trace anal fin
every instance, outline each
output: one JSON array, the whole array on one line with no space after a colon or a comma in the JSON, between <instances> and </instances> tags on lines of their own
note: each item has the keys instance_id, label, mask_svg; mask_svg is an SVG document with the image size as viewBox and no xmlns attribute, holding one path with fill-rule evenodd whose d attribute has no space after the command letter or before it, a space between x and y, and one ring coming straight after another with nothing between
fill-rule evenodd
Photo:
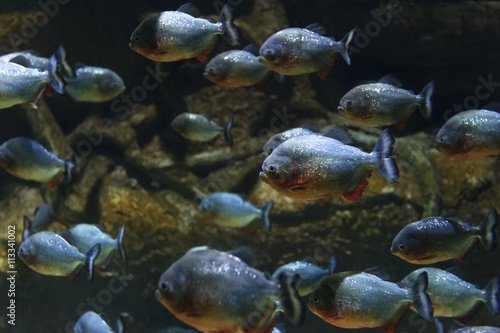
<instances>
[{"instance_id":1,"label":"anal fin","mask_svg":"<svg viewBox=\"0 0 500 333\"><path fill-rule=\"evenodd\" d=\"M318 72L317 71L317 75L322 79L326 79L327 78L329 73L331 70L331 69L335 63L339 53L335 53L325 68Z\"/></svg>"},{"instance_id":2,"label":"anal fin","mask_svg":"<svg viewBox=\"0 0 500 333\"><path fill-rule=\"evenodd\" d=\"M347 192L342 194L343 197L348 200L353 201L358 201L360 200L365 189L368 184L367 178L363 178L358 185L357 185Z\"/></svg>"},{"instance_id":3,"label":"anal fin","mask_svg":"<svg viewBox=\"0 0 500 333\"><path fill-rule=\"evenodd\" d=\"M216 44L217 39L214 38L208 47L200 54L196 56L196 60L197 59L202 62L206 62L209 54L212 52Z\"/></svg>"}]
</instances>

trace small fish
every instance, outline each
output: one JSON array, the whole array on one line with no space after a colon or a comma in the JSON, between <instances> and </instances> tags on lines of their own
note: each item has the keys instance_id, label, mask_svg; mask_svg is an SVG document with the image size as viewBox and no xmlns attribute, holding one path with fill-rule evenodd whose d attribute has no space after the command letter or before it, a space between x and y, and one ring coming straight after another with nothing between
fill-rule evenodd
<instances>
[{"instance_id":1,"label":"small fish","mask_svg":"<svg viewBox=\"0 0 500 333\"><path fill-rule=\"evenodd\" d=\"M116 238L117 239L112 239L109 235L105 233L95 225L91 224L82 224L77 225L66 231L60 233L58 234L69 242L72 245L76 247L80 252L85 253L96 244L101 244L101 249L99 257L96 259L95 264L106 268L110 261L114 252L117 251L125 264L126 260L126 257L123 245L124 225L120 230Z\"/></svg>"},{"instance_id":2,"label":"small fish","mask_svg":"<svg viewBox=\"0 0 500 333\"><path fill-rule=\"evenodd\" d=\"M57 276L65 276L72 282L84 266L88 280L92 280L93 276L93 265L100 252L100 244L96 244L88 251L86 255L81 253L77 248L68 243L65 239L58 235L48 231L41 231L31 236L21 243L18 251L18 255L25 264L33 270L44 275Z\"/></svg>"},{"instance_id":3,"label":"small fish","mask_svg":"<svg viewBox=\"0 0 500 333\"><path fill-rule=\"evenodd\" d=\"M394 139L386 128L382 133L372 153L366 153L355 147L341 144L336 140L323 136L307 135L290 138L278 146L264 161L260 175L261 180L285 196L296 199L315 199L340 194L348 200L356 201L360 199L373 169L377 170L388 183L392 184L396 183L399 177L399 171L395 162L391 156Z\"/></svg>"},{"instance_id":4,"label":"small fish","mask_svg":"<svg viewBox=\"0 0 500 333\"><path fill-rule=\"evenodd\" d=\"M380 327L387 333L394 333L400 319L412 303L417 309L419 314L427 320L432 321L433 311L429 296L426 292L427 286L427 277L425 272L421 274L411 286L403 289L394 283L385 281L374 275L362 272L343 272L334 274L323 279L319 285L310 296L308 306L311 311L327 322L335 326L345 328L369 328Z\"/></svg>"},{"instance_id":5,"label":"small fish","mask_svg":"<svg viewBox=\"0 0 500 333\"><path fill-rule=\"evenodd\" d=\"M404 287L412 285L420 274L427 273L428 277L428 284L427 291L434 309L434 315L438 317L460 317L468 319L477 309L480 304L484 303L492 314L496 315L500 313L500 304L499 295L500 277L493 278L487 286L482 290L473 284L469 283L446 271L436 268L421 268L411 273L399 283Z\"/></svg>"},{"instance_id":6,"label":"small fish","mask_svg":"<svg viewBox=\"0 0 500 333\"><path fill-rule=\"evenodd\" d=\"M418 107L423 117L427 120L431 118L431 101L430 99L434 89L434 82L431 82L425 86L420 94L416 95L410 91L396 87L391 84L379 82L375 83L360 85L352 89L342 97L338 107L339 113L350 119L358 125L372 127L396 125L399 129L403 129L414 111Z\"/></svg>"},{"instance_id":7,"label":"small fish","mask_svg":"<svg viewBox=\"0 0 500 333\"><path fill-rule=\"evenodd\" d=\"M23 241L33 234L41 231L46 229L50 222L54 213L52 206L48 204L42 204L36 208L33 221L32 221L26 216L24 216L24 227L22 237L23 235Z\"/></svg>"},{"instance_id":8,"label":"small fish","mask_svg":"<svg viewBox=\"0 0 500 333\"><path fill-rule=\"evenodd\" d=\"M205 116L200 114L190 113L181 113L173 119L171 126L180 135L190 140L196 141L213 143L215 140L221 133L232 148L233 140L231 135L232 119L223 127L212 121Z\"/></svg>"},{"instance_id":9,"label":"small fish","mask_svg":"<svg viewBox=\"0 0 500 333\"><path fill-rule=\"evenodd\" d=\"M110 69L90 66L86 66L75 69L75 77L71 78L65 78L66 83L65 92L78 102L104 102L109 101L120 95L125 89L125 85L121 77L115 72Z\"/></svg>"},{"instance_id":10,"label":"small fish","mask_svg":"<svg viewBox=\"0 0 500 333\"><path fill-rule=\"evenodd\" d=\"M268 38L263 44L260 49L260 55L258 60L267 66L272 70L283 75L299 75L313 73L317 73L319 77L325 79L330 71L337 57L338 53L342 55L347 64L351 63L347 49L355 30L351 30L343 39L337 42L331 37L322 36L325 29L317 24L313 24L305 28L289 28L279 31Z\"/></svg>"},{"instance_id":11,"label":"small fish","mask_svg":"<svg viewBox=\"0 0 500 333\"><path fill-rule=\"evenodd\" d=\"M285 274L280 275L277 282L268 278L262 272L250 267L238 258L228 253L207 249L206 250L190 251L170 266L160 277L155 295L158 301L172 313L178 319L202 332L238 332L255 333L270 332L278 319L278 311L283 311L292 323L297 324L303 320L304 310L295 288L298 281L298 276L290 277Z\"/></svg>"},{"instance_id":12,"label":"small fish","mask_svg":"<svg viewBox=\"0 0 500 333\"><path fill-rule=\"evenodd\" d=\"M462 160L472 160L490 157L494 157L500 155L500 113L494 111L484 110L470 110L459 113L447 120L437 134L435 140L435 148L443 154Z\"/></svg>"},{"instance_id":13,"label":"small fish","mask_svg":"<svg viewBox=\"0 0 500 333\"><path fill-rule=\"evenodd\" d=\"M270 201L264 205L261 209L259 209L250 203L245 201L241 196L236 194L223 192L215 192L203 198L200 204L199 209L210 214L216 224L220 226L238 228L245 227L256 218L260 218L262 224L267 232L270 230L270 225L269 214L273 206L273 201Z\"/></svg>"},{"instance_id":14,"label":"small fish","mask_svg":"<svg viewBox=\"0 0 500 333\"><path fill-rule=\"evenodd\" d=\"M272 276L275 280L283 271L289 275L298 274L300 279L297 289L300 296L306 296L313 292L323 278L332 274L337 263L335 257L332 257L330 263L326 269L321 268L309 261L305 260L293 262L279 267L273 274Z\"/></svg>"},{"instance_id":15,"label":"small fish","mask_svg":"<svg viewBox=\"0 0 500 333\"><path fill-rule=\"evenodd\" d=\"M73 333L122 333L123 331L120 324L117 324L117 329L114 331L101 317L101 316L92 311L88 311L81 316L77 322L74 327Z\"/></svg>"},{"instance_id":16,"label":"small fish","mask_svg":"<svg viewBox=\"0 0 500 333\"><path fill-rule=\"evenodd\" d=\"M237 29L232 22L232 16L231 7L227 5L223 7L219 18L219 22L214 23L209 20L200 18L196 18L185 12L194 11L193 5L187 4L182 6L176 11L168 11L152 14L142 21L132 34L130 40L130 48L136 52L151 60L159 62L174 62L179 60L188 59L196 57L200 61L206 61L207 56L213 49L217 40L217 35L222 35L232 47L238 43Z\"/></svg>"},{"instance_id":17,"label":"small fish","mask_svg":"<svg viewBox=\"0 0 500 333\"><path fill-rule=\"evenodd\" d=\"M0 62L11 62L11 60L21 57L25 58L29 63L26 67L33 68L37 69L42 72L46 70L49 65L49 58L41 57L35 55L29 52L25 51L15 52L0 56Z\"/></svg>"},{"instance_id":18,"label":"small fish","mask_svg":"<svg viewBox=\"0 0 500 333\"><path fill-rule=\"evenodd\" d=\"M479 227L468 224L455 217L431 217L415 222L409 224L402 229L394 239L390 251L395 255L410 263L417 264L429 264L443 261L455 258L462 260L466 254L476 243L478 239L487 251L493 251L496 246L496 235L495 230L498 223L498 215L494 208L485 218Z\"/></svg>"},{"instance_id":19,"label":"small fish","mask_svg":"<svg viewBox=\"0 0 500 333\"><path fill-rule=\"evenodd\" d=\"M46 183L50 183L57 174L63 171L67 182L71 180L71 170L75 166L68 161L64 161L55 155L47 151L45 148L35 141L24 137L15 137L3 143L0 147L0 165L8 172L14 176L22 179Z\"/></svg>"}]
</instances>

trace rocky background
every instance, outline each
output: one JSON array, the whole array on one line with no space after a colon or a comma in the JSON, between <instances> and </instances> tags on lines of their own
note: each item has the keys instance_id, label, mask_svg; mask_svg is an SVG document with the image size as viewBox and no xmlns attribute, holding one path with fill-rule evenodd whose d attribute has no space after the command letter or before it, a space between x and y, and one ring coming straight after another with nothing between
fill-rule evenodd
<instances>
[{"instance_id":1,"label":"rocky background","mask_svg":"<svg viewBox=\"0 0 500 333\"><path fill-rule=\"evenodd\" d=\"M86 309L105 313L111 323L122 312L128 332L153 332L179 322L153 298L159 275L192 246L208 245L225 251L240 245L250 246L257 254L259 269L270 272L289 261L312 257L325 267L332 254L338 258L338 271L359 270L377 266L391 274L391 281L398 281L415 268L390 254L389 249L393 237L407 223L454 208L463 219L478 225L492 207L499 209L499 163L497 159L469 162L454 161L432 149L433 136L445 120L460 109L480 107L499 98L500 74L499 67L500 3L485 1L319 1L279 0L228 1L233 7L243 43L260 45L272 33L290 26L304 27L316 21L325 26L328 34L338 39L355 26L357 33L351 48L352 67L338 60L327 81L312 75L289 78L282 84L271 82L262 93L251 88L223 89L202 78L204 64L194 60L161 65L154 77L155 64L128 49L128 39L144 13L177 8L183 1L143 1L139 3L106 1L3 2L0 17L0 53L29 49L47 57L63 42L70 61L111 68L125 78L127 92L106 104L75 103L66 95L47 98L36 111L22 105L1 111L0 143L16 135L45 140L60 157L75 156L77 168L73 181L51 189L15 178L0 169L0 275L5 276L7 226L15 224L20 244L23 215L32 216L36 207L48 200L56 211L50 230L59 231L81 222L104 224L113 236L126 225L124 242L128 264L114 263L109 271L97 275L91 284L81 275L73 284L63 278L44 276L31 271L18 259L16 285L16 326L7 325L5 316L0 317L0 330L10 332L64 332ZM335 112L341 96L359 82L373 81L389 73L399 78L407 89L418 91L431 80L436 81L433 122L425 122L416 111L406 131L392 130L397 138L394 152L402 177L396 185L387 185L377 173L373 175L361 201L354 203L337 197L311 201L297 201L283 197L258 180L262 146L273 133L310 123L322 130L341 124L348 125L358 147L370 152L381 130L357 128ZM267 234L257 221L242 230L217 227L198 211L199 193L207 193L223 191L245 194L247 200L260 207L272 199L276 204L271 214L272 230ZM188 110L205 114L221 124L233 119L234 148L219 139L214 146L186 141L172 131L169 124L175 115ZM484 287L493 276L500 275L499 249L489 254L478 244L464 262L451 261L436 266L444 268L458 266L465 279ZM309 313L303 328L288 326L288 332L343 332ZM434 332L434 326L409 313L402 319L399 332ZM215 18L224 1L193 1L204 14ZM500 317L493 317L483 306L470 323L500 325ZM159 81L156 89L146 90L142 84L149 75ZM8 288L4 277L0 283L3 300ZM229 49L222 39L215 52ZM476 94L480 85L488 96Z\"/></svg>"}]
</instances>

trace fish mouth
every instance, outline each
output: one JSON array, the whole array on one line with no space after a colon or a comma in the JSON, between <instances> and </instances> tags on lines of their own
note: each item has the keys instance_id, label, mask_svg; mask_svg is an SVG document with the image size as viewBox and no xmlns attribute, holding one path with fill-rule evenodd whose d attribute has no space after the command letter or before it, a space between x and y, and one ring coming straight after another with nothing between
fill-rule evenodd
<instances>
[{"instance_id":1,"label":"fish mouth","mask_svg":"<svg viewBox=\"0 0 500 333\"><path fill-rule=\"evenodd\" d=\"M259 176L261 179L265 178L269 178L265 172L264 171L260 171Z\"/></svg>"},{"instance_id":2,"label":"fish mouth","mask_svg":"<svg viewBox=\"0 0 500 333\"><path fill-rule=\"evenodd\" d=\"M342 106L338 106L337 111L342 114L346 114L347 112L347 110Z\"/></svg>"}]
</instances>

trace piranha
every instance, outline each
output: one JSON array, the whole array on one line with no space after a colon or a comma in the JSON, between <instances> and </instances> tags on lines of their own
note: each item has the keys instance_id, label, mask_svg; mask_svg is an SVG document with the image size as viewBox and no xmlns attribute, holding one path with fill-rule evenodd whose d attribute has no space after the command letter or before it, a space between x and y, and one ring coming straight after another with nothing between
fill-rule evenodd
<instances>
[{"instance_id":1,"label":"piranha","mask_svg":"<svg viewBox=\"0 0 500 333\"><path fill-rule=\"evenodd\" d=\"M394 333L398 323L412 303L420 315L428 321L432 321L433 311L429 296L426 292L427 286L427 276L425 272L419 275L415 282L410 286L403 288L394 283L385 281L374 275L363 272L343 272L334 274L323 279L319 285L310 296L308 306L311 311L327 322L335 326L345 328L368 328L381 327L385 333Z\"/></svg>"},{"instance_id":2,"label":"piranha","mask_svg":"<svg viewBox=\"0 0 500 333\"><path fill-rule=\"evenodd\" d=\"M339 113L361 126L374 127L395 125L398 129L403 129L414 111L418 107L423 117L427 120L431 118L431 98L434 88L434 82L430 82L425 86L420 94L416 95L409 91L384 82L382 80L377 83L365 84L357 86L344 95L340 101L338 108Z\"/></svg>"},{"instance_id":3,"label":"piranha","mask_svg":"<svg viewBox=\"0 0 500 333\"><path fill-rule=\"evenodd\" d=\"M371 153L366 153L355 147L341 144L336 140L323 136L307 135L290 138L278 146L263 162L259 178L280 193L288 197L296 199L315 199L340 194L348 200L356 201L360 199L373 169L377 170L388 183L392 184L396 183L399 177L399 171L395 162L390 156L393 148L394 139L386 128L382 133Z\"/></svg>"},{"instance_id":4,"label":"piranha","mask_svg":"<svg viewBox=\"0 0 500 333\"><path fill-rule=\"evenodd\" d=\"M93 266L95 261L99 255L101 248L100 244L96 244L85 254L81 253L78 249L70 244L62 237L54 233L47 231L41 231L31 236L21 243L18 251L18 255L25 264L33 270L44 275L57 276L64 276L73 281L84 266L88 280L92 280L93 276Z\"/></svg>"},{"instance_id":5,"label":"piranha","mask_svg":"<svg viewBox=\"0 0 500 333\"><path fill-rule=\"evenodd\" d=\"M476 243L479 240L487 251L493 251L496 246L496 235L495 230L498 224L498 215L494 208L485 218L480 226L473 226L456 217L431 217L415 222L409 224L402 229L394 239L390 251L395 255L410 263L417 264L430 264L456 258L462 261L466 254Z\"/></svg>"},{"instance_id":6,"label":"piranha","mask_svg":"<svg viewBox=\"0 0 500 333\"><path fill-rule=\"evenodd\" d=\"M215 224L225 227L241 228L246 226L255 219L259 218L266 231L269 231L271 227L269 217L270 212L273 207L273 201L269 201L260 209L259 209L250 203L245 201L240 195L231 193L221 192L217 192L206 196L202 200L199 206L199 210L209 213L214 220Z\"/></svg>"},{"instance_id":7,"label":"piranha","mask_svg":"<svg viewBox=\"0 0 500 333\"><path fill-rule=\"evenodd\" d=\"M67 182L71 180L71 170L75 166L68 161L64 161L52 153L48 152L45 148L35 141L24 137L15 137L3 143L0 147L0 165L8 172L14 176L22 179L46 183L50 183L57 174L63 171Z\"/></svg>"},{"instance_id":8,"label":"piranha","mask_svg":"<svg viewBox=\"0 0 500 333\"><path fill-rule=\"evenodd\" d=\"M23 51L19 52L15 52L7 54L0 56L0 62L11 62L11 60L16 58L21 57L25 58L28 62L26 67L33 68L37 69L42 72L46 70L49 65L49 58L37 56L27 51Z\"/></svg>"},{"instance_id":9,"label":"piranha","mask_svg":"<svg viewBox=\"0 0 500 333\"><path fill-rule=\"evenodd\" d=\"M473 160L498 156L500 153L500 113L494 111L484 110L470 110L459 113L447 120L437 134L435 140L435 148L442 153L451 157L462 160Z\"/></svg>"},{"instance_id":10,"label":"piranha","mask_svg":"<svg viewBox=\"0 0 500 333\"><path fill-rule=\"evenodd\" d=\"M54 213L52 206L48 204L42 204L36 208L34 215L34 219L32 221L26 216L24 216L24 227L22 237L23 237L23 241L33 234L41 231L46 229L50 222Z\"/></svg>"},{"instance_id":11,"label":"piranha","mask_svg":"<svg viewBox=\"0 0 500 333\"><path fill-rule=\"evenodd\" d=\"M213 49L217 40L217 35L223 35L229 44L233 46L238 44L237 30L232 21L232 16L231 7L227 5L223 7L219 18L219 22L214 23L209 20L200 18L196 18L189 14L198 11L190 4L185 4L176 11L167 11L151 14L140 23L131 36L129 45L131 49L149 59L158 62L173 62L185 59L196 58L201 61L206 61L207 56Z\"/></svg>"},{"instance_id":12,"label":"piranha","mask_svg":"<svg viewBox=\"0 0 500 333\"><path fill-rule=\"evenodd\" d=\"M123 333L123 324L119 318L117 321L116 326L114 331L101 317L101 316L92 311L88 311L81 316L78 320L73 329L73 333Z\"/></svg>"},{"instance_id":13,"label":"piranha","mask_svg":"<svg viewBox=\"0 0 500 333\"><path fill-rule=\"evenodd\" d=\"M325 33L324 28L317 24L313 24L305 28L288 28L280 31L272 35L264 42L259 51L260 55L258 60L267 66L272 70L280 74L292 76L313 73L317 73L319 77L326 79L339 53L340 53L349 66L351 62L348 53L348 46L356 30L352 30L338 42L331 37L321 36Z\"/></svg>"},{"instance_id":14,"label":"piranha","mask_svg":"<svg viewBox=\"0 0 500 333\"><path fill-rule=\"evenodd\" d=\"M332 274L337 263L335 257L332 257L328 266L326 269L319 267L309 260L305 260L297 261L281 266L273 273L272 277L276 279L283 271L289 275L298 274L300 279L297 289L300 296L306 296L313 292L323 278Z\"/></svg>"},{"instance_id":15,"label":"piranha","mask_svg":"<svg viewBox=\"0 0 500 333\"><path fill-rule=\"evenodd\" d=\"M160 277L155 295L158 301L178 319L202 332L234 332L257 333L271 332L278 319L278 312L282 310L292 323L297 324L303 320L304 310L295 287L298 281L298 276L291 277L285 274L280 275L277 282L269 278L263 273L250 267L238 258L230 254L209 249L204 250L190 251L170 266Z\"/></svg>"},{"instance_id":16,"label":"piranha","mask_svg":"<svg viewBox=\"0 0 500 333\"><path fill-rule=\"evenodd\" d=\"M120 95L125 89L125 85L121 77L115 72L110 69L90 66L84 66L75 69L75 77L71 78L65 78L66 83L65 92L78 102L104 102L109 101Z\"/></svg>"},{"instance_id":17,"label":"piranha","mask_svg":"<svg viewBox=\"0 0 500 333\"><path fill-rule=\"evenodd\" d=\"M462 318L463 321L467 321L475 312L480 304L484 303L492 314L496 315L500 313L499 293L500 281L499 277L493 278L487 286L482 290L473 284L463 280L451 273L437 268L427 268L418 269L411 273L401 281L400 285L407 287L415 283L418 276L423 273L427 273L428 277L428 286L427 291L434 309L434 315L438 317L455 317Z\"/></svg>"},{"instance_id":18,"label":"piranha","mask_svg":"<svg viewBox=\"0 0 500 333\"><path fill-rule=\"evenodd\" d=\"M233 140L231 135L232 119L223 127L212 121L205 116L200 114L190 113L181 113L173 119L171 126L180 135L190 140L203 142L207 142L212 145L221 133L232 148Z\"/></svg>"},{"instance_id":19,"label":"piranha","mask_svg":"<svg viewBox=\"0 0 500 333\"><path fill-rule=\"evenodd\" d=\"M58 234L70 243L77 248L80 252L85 253L96 244L101 244L101 249L99 257L96 259L95 264L106 268L110 261L115 250L119 253L122 260L126 263L126 257L123 245L124 225L120 230L115 240L113 239L94 224L84 224L82 223Z\"/></svg>"}]
</instances>

